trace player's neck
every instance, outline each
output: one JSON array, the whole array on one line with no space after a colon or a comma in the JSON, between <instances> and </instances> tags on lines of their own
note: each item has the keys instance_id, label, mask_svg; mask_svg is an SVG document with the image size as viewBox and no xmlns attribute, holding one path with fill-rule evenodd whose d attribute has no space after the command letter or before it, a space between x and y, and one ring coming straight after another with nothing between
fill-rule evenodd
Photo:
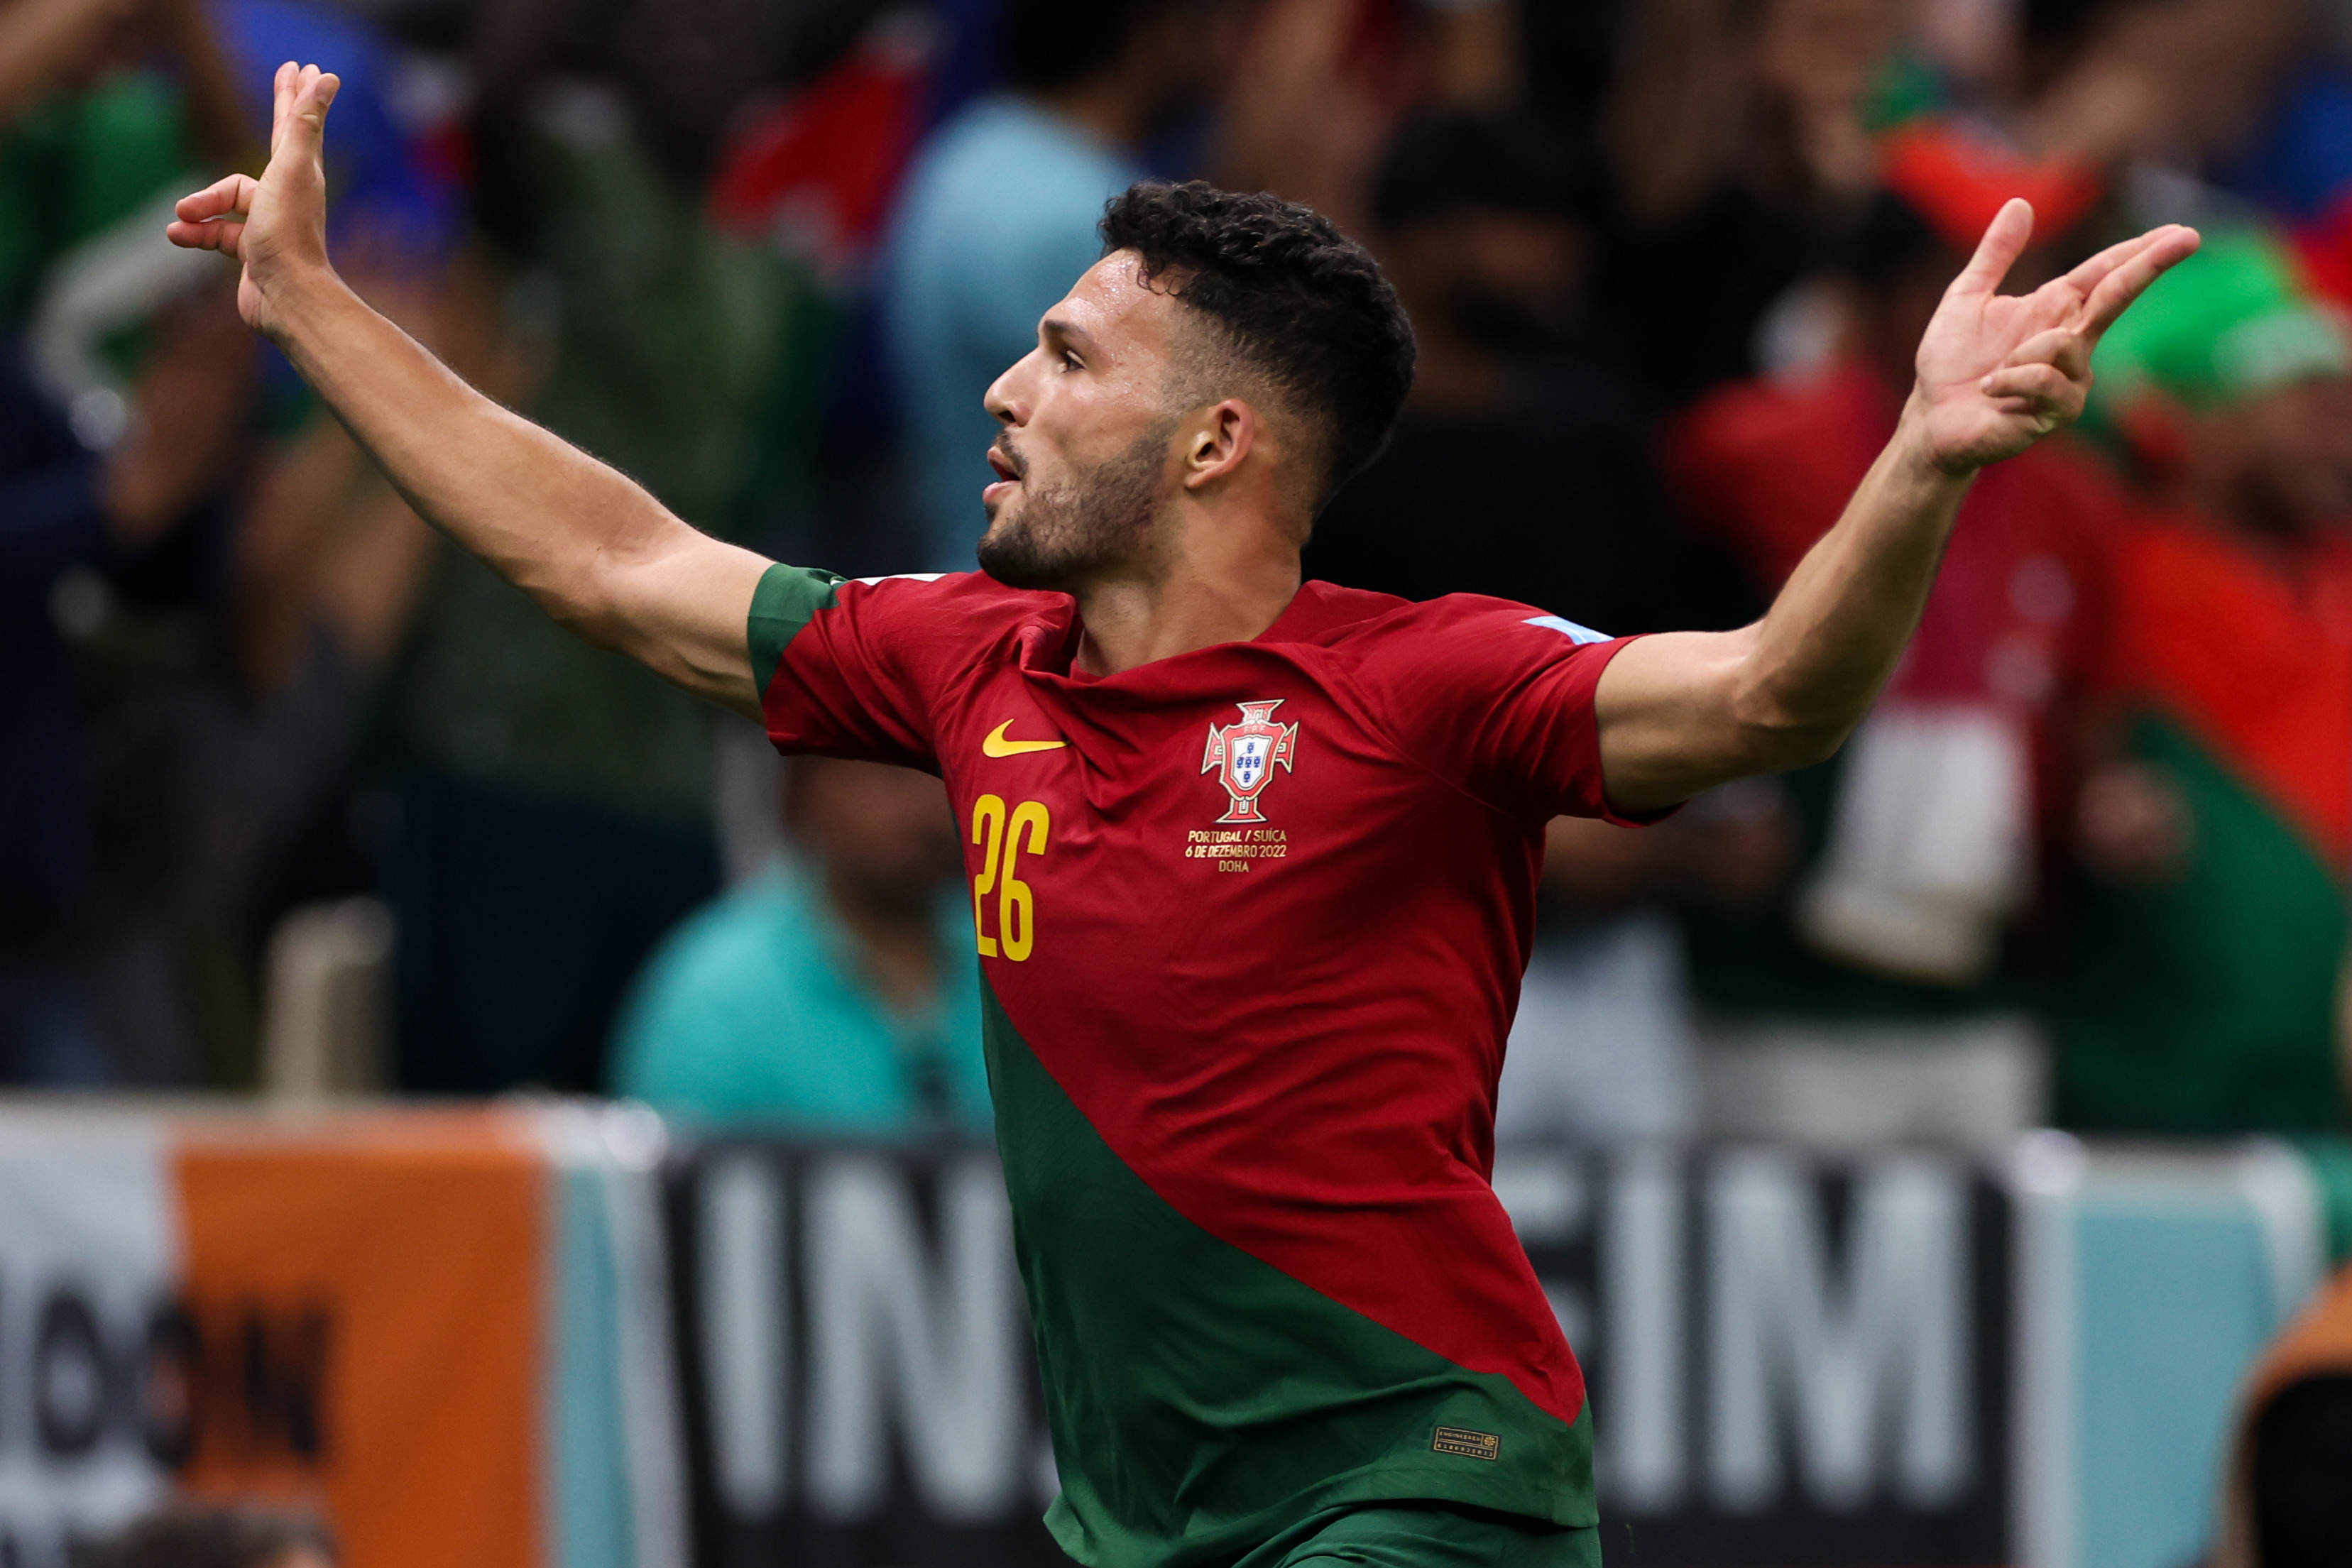
<instances>
[{"instance_id":1,"label":"player's neck","mask_svg":"<svg viewBox=\"0 0 2352 1568\"><path fill-rule=\"evenodd\" d=\"M1255 550L1209 561L1181 560L1152 579L1124 578L1084 587L1076 594L1083 634L1076 657L1077 666L1092 675L1107 675L1204 647L1255 639L1271 626L1295 598L1302 578L1296 547Z\"/></svg>"}]
</instances>

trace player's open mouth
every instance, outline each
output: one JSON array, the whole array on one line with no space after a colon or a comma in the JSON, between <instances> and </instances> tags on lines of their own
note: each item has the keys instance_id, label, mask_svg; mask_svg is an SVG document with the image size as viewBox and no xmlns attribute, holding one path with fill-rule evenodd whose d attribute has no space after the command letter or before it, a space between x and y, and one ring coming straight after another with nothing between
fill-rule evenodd
<instances>
[{"instance_id":1,"label":"player's open mouth","mask_svg":"<svg viewBox=\"0 0 2352 1568\"><path fill-rule=\"evenodd\" d=\"M986 455L991 467L1000 477L983 488L982 503L992 512L994 504L1020 480L1019 469L1010 454L1002 445L992 445Z\"/></svg>"}]
</instances>

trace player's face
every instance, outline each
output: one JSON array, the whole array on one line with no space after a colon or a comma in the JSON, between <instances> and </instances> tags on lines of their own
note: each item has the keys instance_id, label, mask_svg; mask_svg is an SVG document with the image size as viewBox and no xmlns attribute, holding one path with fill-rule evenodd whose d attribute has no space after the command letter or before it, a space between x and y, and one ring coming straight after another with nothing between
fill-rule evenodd
<instances>
[{"instance_id":1,"label":"player's face","mask_svg":"<svg viewBox=\"0 0 2352 1568\"><path fill-rule=\"evenodd\" d=\"M1037 347L998 379L986 402L1003 425L989 457L999 477L982 493L990 525L978 550L982 569L1009 586L1069 591L1136 568L1150 555L1153 526L1177 485L1172 451L1176 421L1168 401L1182 308L1169 295L1142 286L1132 254L1118 253L1097 263L1040 322Z\"/></svg>"}]
</instances>

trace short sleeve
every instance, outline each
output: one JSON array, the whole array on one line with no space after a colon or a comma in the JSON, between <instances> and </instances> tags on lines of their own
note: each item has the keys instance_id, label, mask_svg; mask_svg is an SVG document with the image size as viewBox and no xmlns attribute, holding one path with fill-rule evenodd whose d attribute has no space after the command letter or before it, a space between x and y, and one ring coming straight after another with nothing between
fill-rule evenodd
<instances>
[{"instance_id":1,"label":"short sleeve","mask_svg":"<svg viewBox=\"0 0 2352 1568\"><path fill-rule=\"evenodd\" d=\"M765 572L755 592L746 633L753 669L762 680L762 711L771 739L780 750L873 760L938 772L934 715L1004 622L1003 591L971 573L845 580L822 571L778 565Z\"/></svg>"},{"instance_id":2,"label":"short sleeve","mask_svg":"<svg viewBox=\"0 0 2352 1568\"><path fill-rule=\"evenodd\" d=\"M1498 810L1536 820L1571 814L1639 826L1664 813L1631 818L1611 810L1605 799L1593 697L1602 671L1631 638L1613 638L1532 607L1479 596L1456 595L1423 603L1388 620L1370 637L1359 674L1365 696L1395 739L1415 760L1465 793Z\"/></svg>"}]
</instances>

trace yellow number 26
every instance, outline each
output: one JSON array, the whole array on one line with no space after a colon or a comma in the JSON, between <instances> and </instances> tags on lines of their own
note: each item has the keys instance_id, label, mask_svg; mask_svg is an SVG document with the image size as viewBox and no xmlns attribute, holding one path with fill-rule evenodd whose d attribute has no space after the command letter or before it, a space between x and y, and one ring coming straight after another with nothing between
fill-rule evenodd
<instances>
[{"instance_id":1,"label":"yellow number 26","mask_svg":"<svg viewBox=\"0 0 2352 1568\"><path fill-rule=\"evenodd\" d=\"M1032 800L1013 807L1008 820L1006 802L995 794L983 794L974 802L970 841L982 849L981 864L971 883L978 952L982 956L998 956L1001 943L1003 956L1016 963L1029 958L1034 940L1034 911L1032 889L1015 874L1019 855L1042 855L1047 845L1051 820L1046 806ZM996 937L989 935L984 903L992 891L998 894Z\"/></svg>"}]
</instances>

